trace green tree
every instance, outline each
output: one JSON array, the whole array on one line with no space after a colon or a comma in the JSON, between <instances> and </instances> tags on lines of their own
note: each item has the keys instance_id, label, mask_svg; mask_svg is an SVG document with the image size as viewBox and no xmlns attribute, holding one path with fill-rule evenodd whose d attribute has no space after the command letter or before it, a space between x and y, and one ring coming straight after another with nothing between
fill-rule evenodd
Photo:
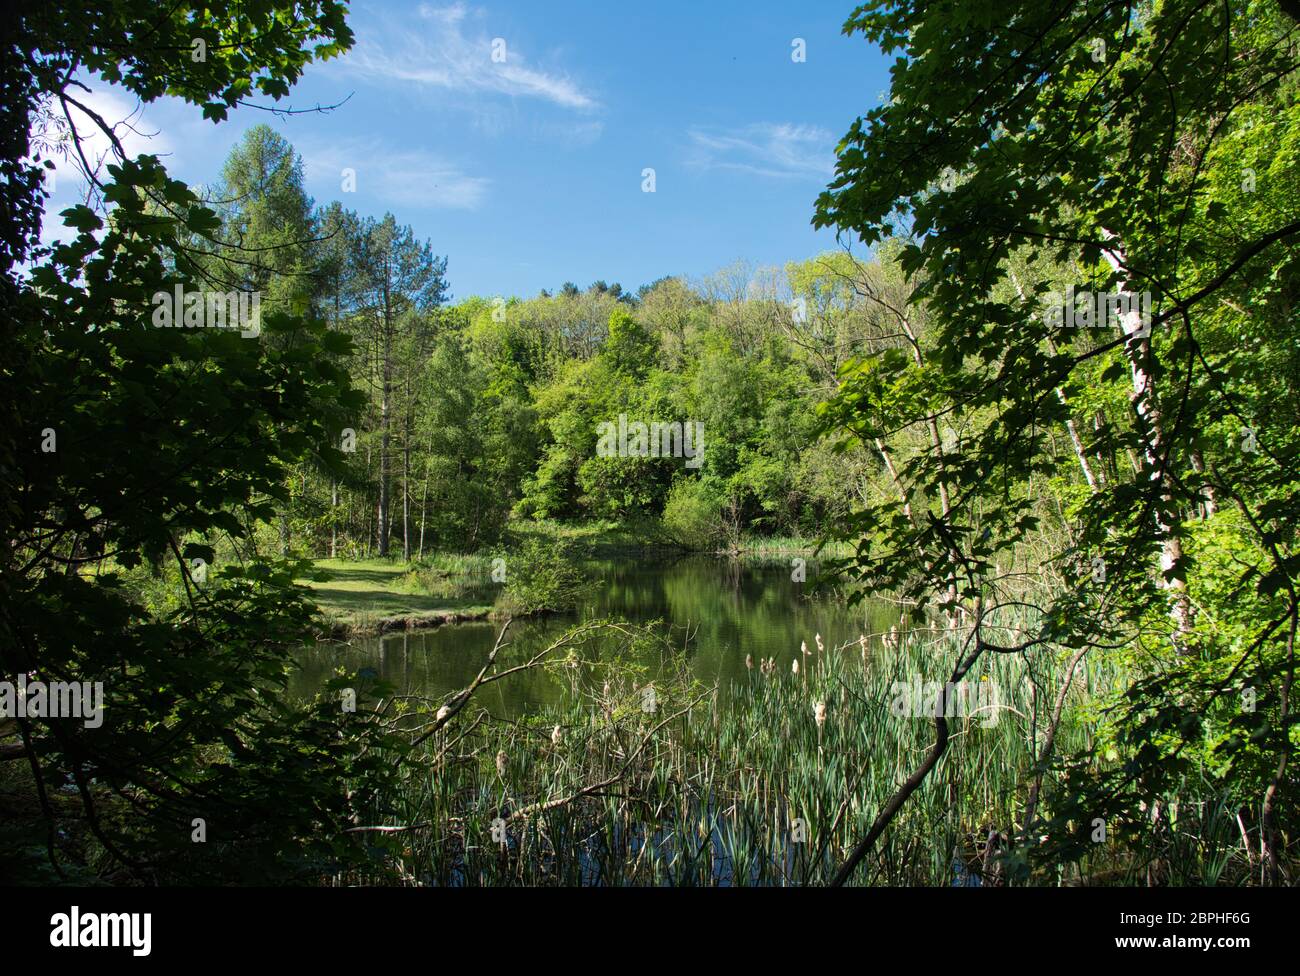
<instances>
[{"instance_id":1,"label":"green tree","mask_svg":"<svg viewBox=\"0 0 1300 976\"><path fill-rule=\"evenodd\" d=\"M364 220L358 235L353 259L357 272L357 319L373 361L367 376L378 404L379 447L378 452L376 535L378 556L388 556L393 518L391 502L391 447L395 408L395 390L409 395L409 377L422 349L427 348L430 312L441 304L446 294L446 258L436 258L429 243L418 241L411 226L399 226L391 213L380 221ZM412 416L409 410L403 410L399 419L403 445L403 512L407 513ZM403 555L409 559L410 545L409 520L403 520Z\"/></svg>"},{"instance_id":2,"label":"green tree","mask_svg":"<svg viewBox=\"0 0 1300 976\"><path fill-rule=\"evenodd\" d=\"M1082 853L1091 817L1133 824L1141 803L1204 769L1194 761L1203 747L1238 772L1237 800L1251 803L1274 880L1282 837L1280 797L1292 787L1291 635L1295 628L1295 425L1285 413L1264 414L1287 379L1253 374L1241 335L1252 333L1289 363L1293 348L1299 196L1260 194L1243 165L1295 145L1296 20L1274 2L1110 4L1088 2L908 4L883 0L857 9L845 26L895 53L890 100L854 122L840 147L836 179L819 200L815 222L859 237L868 247L901 236L899 259L933 325L917 357L905 346L881 351L853 366L827 420L869 442L939 419L947 429L938 446L909 460L901 474L928 502L907 512L904 498L861 512L855 527L864 537L849 571L866 585L925 603L938 591L971 628L969 647L952 663L956 682L986 653L1061 653L1072 670L1088 654L1123 655L1134 682L1117 697L1109 730L1119 761L1095 753L1060 759L1071 775L1056 796L1039 792L1053 755L1051 733L1042 745L1018 834L1031 856L1058 860ZM1237 565L1233 591L1258 594L1251 621L1222 626L1227 604L1197 615L1195 594L1208 594L1202 568L1226 526L1199 526L1233 507L1237 538L1262 559ZM1070 329L1047 313L1049 295L1069 287L1138 304L1108 321ZM1057 532L1041 532L1054 507L1042 494L1070 456L1098 459L1110 478L1090 478ZM1055 591L1009 592L999 570L1027 546L1048 547L1042 563L1062 566L1069 585ZM939 718L934 749L849 858L839 880L846 879L945 749L949 730ZM993 631L1012 605L1033 604L1035 630L1009 643ZM1229 704L1244 685L1257 689L1263 704L1252 713ZM1076 420L1080 401L1099 407L1086 440ZM1056 433L1071 426L1077 437L1070 455L1054 450ZM1040 852L1028 840L1044 833L1054 840Z\"/></svg>"},{"instance_id":3,"label":"green tree","mask_svg":"<svg viewBox=\"0 0 1300 976\"><path fill-rule=\"evenodd\" d=\"M291 566L255 559L218 566L222 540L238 545L271 511L264 498L282 498L285 471L316 450L329 460L336 424L358 404L345 375L327 362L348 344L314 320L269 313L261 342L228 330L154 328L152 296L177 286L197 291L200 259L187 249L196 235L213 248L221 243L219 217L150 155L127 160L118 145L106 182L86 165L103 210L77 205L62 214L70 239L44 252L32 246L43 205L25 137L61 110L77 154L78 71L121 84L147 102L169 93L199 106L215 121L255 92L279 98L313 56L330 57L351 45L340 4L220 3L199 9L117 1L92 8L25 4L8 14L12 45L5 59L4 241L4 401L3 530L0 534L0 677L102 683L107 706L99 727L71 718L16 717L0 723L6 760L28 766L44 817L43 842L51 869L64 877L213 880L310 878L366 856L343 832L369 804L391 765L382 734L370 721L348 722L335 707L292 705L281 698L292 646L312 616ZM71 785L100 858L88 864L59 837L52 793ZM140 600L139 566L170 575L185 597L176 612L157 616ZM195 817L210 825L212 844L192 843ZM207 61L191 61L191 39L207 41ZM294 349L273 340L293 333Z\"/></svg>"}]
</instances>

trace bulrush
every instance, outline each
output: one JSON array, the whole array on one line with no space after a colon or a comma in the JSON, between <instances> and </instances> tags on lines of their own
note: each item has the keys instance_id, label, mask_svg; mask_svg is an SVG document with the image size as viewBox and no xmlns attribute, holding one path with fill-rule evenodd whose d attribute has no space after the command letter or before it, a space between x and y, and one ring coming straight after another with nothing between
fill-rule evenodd
<instances>
[{"instance_id":1,"label":"bulrush","mask_svg":"<svg viewBox=\"0 0 1300 976\"><path fill-rule=\"evenodd\" d=\"M807 656L810 654L807 645L806 641L801 641L801 649L802 655Z\"/></svg>"},{"instance_id":2,"label":"bulrush","mask_svg":"<svg viewBox=\"0 0 1300 976\"><path fill-rule=\"evenodd\" d=\"M813 706L815 722L819 732L825 723L827 707L825 701L818 701Z\"/></svg>"},{"instance_id":3,"label":"bulrush","mask_svg":"<svg viewBox=\"0 0 1300 976\"><path fill-rule=\"evenodd\" d=\"M752 655L747 654L745 658L745 665L747 670L752 671L753 667L753 662Z\"/></svg>"},{"instance_id":4,"label":"bulrush","mask_svg":"<svg viewBox=\"0 0 1300 976\"><path fill-rule=\"evenodd\" d=\"M799 674L799 661L797 658L792 661L792 674L796 676Z\"/></svg>"},{"instance_id":5,"label":"bulrush","mask_svg":"<svg viewBox=\"0 0 1300 976\"><path fill-rule=\"evenodd\" d=\"M558 747L563 742L563 732L560 725L556 723L551 736L551 741L553 745Z\"/></svg>"},{"instance_id":6,"label":"bulrush","mask_svg":"<svg viewBox=\"0 0 1300 976\"><path fill-rule=\"evenodd\" d=\"M819 653L824 653L824 645L823 640L819 632L815 636L815 642Z\"/></svg>"},{"instance_id":7,"label":"bulrush","mask_svg":"<svg viewBox=\"0 0 1300 976\"><path fill-rule=\"evenodd\" d=\"M507 764L507 756L504 750L499 750L496 755L495 759L496 767L499 776L504 780Z\"/></svg>"}]
</instances>

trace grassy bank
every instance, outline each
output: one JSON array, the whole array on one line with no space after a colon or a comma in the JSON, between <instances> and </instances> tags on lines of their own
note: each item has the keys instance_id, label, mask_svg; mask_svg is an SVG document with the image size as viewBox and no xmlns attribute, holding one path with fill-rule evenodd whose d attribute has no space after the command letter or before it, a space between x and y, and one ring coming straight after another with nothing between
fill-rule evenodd
<instances>
[{"instance_id":1,"label":"grassy bank","mask_svg":"<svg viewBox=\"0 0 1300 976\"><path fill-rule=\"evenodd\" d=\"M448 623L488 618L492 610L492 600L483 598L483 581L489 561L485 558L441 556L419 564L377 559L361 560L324 559L314 562L319 577L307 581L324 616L324 636L341 636L437 626Z\"/></svg>"},{"instance_id":2,"label":"grassy bank","mask_svg":"<svg viewBox=\"0 0 1300 976\"><path fill-rule=\"evenodd\" d=\"M657 535L646 536L642 524L602 522L575 524L532 521L513 524L507 538L498 547L471 554L436 553L406 562L399 559L318 559L314 563L318 578L303 581L309 584L325 620L322 636L335 637L440 626L444 624L506 615L501 586L492 582L493 559L503 558L510 562L516 554L540 548L559 550L588 559L612 559L681 553L687 550ZM817 542L809 539L744 536L715 554L746 559L781 559L813 555ZM841 554L827 550L821 556Z\"/></svg>"}]
</instances>

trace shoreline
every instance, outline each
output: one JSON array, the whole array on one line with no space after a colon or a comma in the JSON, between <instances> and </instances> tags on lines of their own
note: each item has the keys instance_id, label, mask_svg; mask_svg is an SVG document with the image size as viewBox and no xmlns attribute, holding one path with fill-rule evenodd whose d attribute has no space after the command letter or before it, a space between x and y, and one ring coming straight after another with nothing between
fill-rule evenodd
<instances>
[{"instance_id":1,"label":"shoreline","mask_svg":"<svg viewBox=\"0 0 1300 976\"><path fill-rule=\"evenodd\" d=\"M503 615L495 606L460 610L434 610L378 617L373 620L365 620L365 613L342 614L329 616L323 607L321 612L326 613L324 629L315 634L315 641L325 641L364 636L376 636L395 631L409 632L435 629L445 625L481 621L498 618Z\"/></svg>"}]
</instances>

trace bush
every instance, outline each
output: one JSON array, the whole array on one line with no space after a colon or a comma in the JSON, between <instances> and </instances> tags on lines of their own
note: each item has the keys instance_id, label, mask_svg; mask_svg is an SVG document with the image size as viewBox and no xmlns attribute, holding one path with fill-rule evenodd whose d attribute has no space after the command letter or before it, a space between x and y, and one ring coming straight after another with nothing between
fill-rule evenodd
<instances>
[{"instance_id":1,"label":"bush","mask_svg":"<svg viewBox=\"0 0 1300 976\"><path fill-rule=\"evenodd\" d=\"M723 518L721 498L708 484L699 478L692 477L679 480L670 491L662 516L662 525L667 536L678 544L688 548L707 551L716 549L725 541L726 525Z\"/></svg>"},{"instance_id":2,"label":"bush","mask_svg":"<svg viewBox=\"0 0 1300 976\"><path fill-rule=\"evenodd\" d=\"M500 607L514 615L573 610L577 607L590 581L580 562L582 555L577 546L564 539L546 539L534 537L525 540L515 551L503 554L506 561L505 589L499 602Z\"/></svg>"}]
</instances>

